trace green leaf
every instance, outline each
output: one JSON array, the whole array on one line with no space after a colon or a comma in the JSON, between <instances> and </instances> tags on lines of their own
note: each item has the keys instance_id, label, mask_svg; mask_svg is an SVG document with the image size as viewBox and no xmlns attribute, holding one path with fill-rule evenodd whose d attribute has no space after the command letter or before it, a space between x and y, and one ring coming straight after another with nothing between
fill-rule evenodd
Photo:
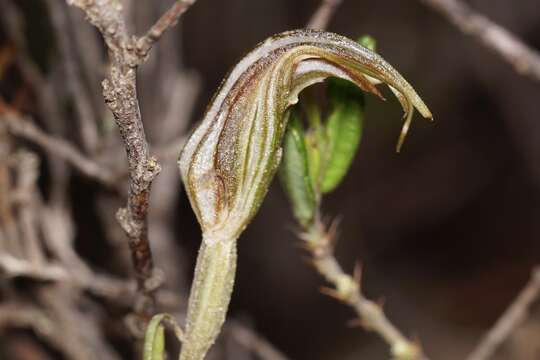
<instances>
[{"instance_id":1,"label":"green leaf","mask_svg":"<svg viewBox=\"0 0 540 360\"><path fill-rule=\"evenodd\" d=\"M305 105L306 114L309 126L305 136L305 144L307 152L309 174L312 182L312 187L316 195L320 193L320 177L322 162L322 155L326 145L326 130L321 119L321 111L317 103L314 102L313 99L309 99Z\"/></svg>"},{"instance_id":2,"label":"green leaf","mask_svg":"<svg viewBox=\"0 0 540 360\"><path fill-rule=\"evenodd\" d=\"M328 83L328 94L330 99L331 111L326 125L327 145L325 149L324 170L321 183L321 193L327 193L333 191L341 182L349 170L361 140L364 111L364 95L358 88L348 81L335 78L331 78Z\"/></svg>"},{"instance_id":3,"label":"green leaf","mask_svg":"<svg viewBox=\"0 0 540 360\"><path fill-rule=\"evenodd\" d=\"M289 122L283 145L283 157L280 169L280 177L282 184L286 191L293 208L294 215L301 223L306 224L310 222L313 218L316 206L316 202L313 187L313 183L309 171L308 156L306 146L303 126L297 108L291 109Z\"/></svg>"},{"instance_id":4,"label":"green leaf","mask_svg":"<svg viewBox=\"0 0 540 360\"><path fill-rule=\"evenodd\" d=\"M166 315L164 314L160 314L153 317L147 328L145 336L144 345L144 360L165 360L165 346L164 327L161 323Z\"/></svg>"},{"instance_id":5,"label":"green leaf","mask_svg":"<svg viewBox=\"0 0 540 360\"><path fill-rule=\"evenodd\" d=\"M369 49L369 50L376 51L376 40L372 37L368 35L363 35L365 36L360 37L357 41L359 44Z\"/></svg>"}]
</instances>

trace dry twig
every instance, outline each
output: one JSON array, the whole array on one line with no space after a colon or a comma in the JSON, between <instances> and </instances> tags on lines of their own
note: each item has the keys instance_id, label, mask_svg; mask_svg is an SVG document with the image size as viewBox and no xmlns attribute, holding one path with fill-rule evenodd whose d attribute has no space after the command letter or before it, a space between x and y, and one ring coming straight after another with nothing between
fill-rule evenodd
<instances>
[{"instance_id":1,"label":"dry twig","mask_svg":"<svg viewBox=\"0 0 540 360\"><path fill-rule=\"evenodd\" d=\"M312 29L326 29L329 23L335 12L343 0L322 0L320 5L311 18L306 27Z\"/></svg>"},{"instance_id":2,"label":"dry twig","mask_svg":"<svg viewBox=\"0 0 540 360\"><path fill-rule=\"evenodd\" d=\"M60 266L52 264L42 265L38 265L32 262L22 260L8 254L0 254L0 270L4 273L3 278L6 279L12 277L29 277L37 280L46 281L62 281L68 279L69 276L65 269Z\"/></svg>"},{"instance_id":3,"label":"dry twig","mask_svg":"<svg viewBox=\"0 0 540 360\"><path fill-rule=\"evenodd\" d=\"M485 46L493 51L514 68L515 71L536 81L540 81L540 54L507 30L489 19L473 10L469 5L459 0L419 0L442 14L459 29L463 32L476 38Z\"/></svg>"},{"instance_id":4,"label":"dry twig","mask_svg":"<svg viewBox=\"0 0 540 360\"><path fill-rule=\"evenodd\" d=\"M166 30L172 27L176 24L183 13L197 1L195 0L177 0L170 8L149 30L144 36L138 39L137 44L137 50L142 57L146 56L153 45L159 40Z\"/></svg>"},{"instance_id":5,"label":"dry twig","mask_svg":"<svg viewBox=\"0 0 540 360\"><path fill-rule=\"evenodd\" d=\"M506 310L473 351L467 358L467 360L483 360L490 359L494 354L497 349L508 337L523 321L527 316L530 306L537 300L540 295L540 266L533 270L529 281L513 302Z\"/></svg>"},{"instance_id":6,"label":"dry twig","mask_svg":"<svg viewBox=\"0 0 540 360\"><path fill-rule=\"evenodd\" d=\"M24 139L43 148L45 150L66 161L82 174L99 182L109 188L115 188L117 185L118 176L106 168L90 158L81 153L78 149L67 141L44 132L27 118L22 115L12 112L0 112L1 120L7 125L7 129L14 135Z\"/></svg>"},{"instance_id":7,"label":"dry twig","mask_svg":"<svg viewBox=\"0 0 540 360\"><path fill-rule=\"evenodd\" d=\"M20 150L13 155L14 166L17 179L15 193L11 200L16 200L18 204L18 208L21 238L24 239L23 243L26 257L32 262L38 264L43 264L46 260L39 239L39 235L36 226L37 221L36 217L36 204L34 200L38 192L37 183L39 175L39 161L37 155L28 151Z\"/></svg>"},{"instance_id":8,"label":"dry twig","mask_svg":"<svg viewBox=\"0 0 540 360\"><path fill-rule=\"evenodd\" d=\"M257 355L260 359L267 360L287 360L287 357L264 338L247 327L237 322L229 322L226 327L226 331L236 342L252 352L252 353Z\"/></svg>"},{"instance_id":9,"label":"dry twig","mask_svg":"<svg viewBox=\"0 0 540 360\"><path fill-rule=\"evenodd\" d=\"M80 133L83 146L90 153L94 152L97 148L99 135L96 124L96 115L92 106L91 99L84 85L80 69L76 63L75 52L71 43L70 34L66 31L68 28L68 15L66 5L56 0L47 0L46 2L49 8L49 12L51 20L56 35L60 55L63 62L66 76L66 85L72 96L80 126Z\"/></svg>"},{"instance_id":10,"label":"dry twig","mask_svg":"<svg viewBox=\"0 0 540 360\"><path fill-rule=\"evenodd\" d=\"M153 264L148 235L148 221L147 217L151 184L161 169L156 159L150 155L149 148L142 122L136 91L136 67L143 63L152 44L159 39L166 29L174 25L180 16L194 1L187 2L179 1L153 26L147 35L137 39L127 33L123 12L120 5L113 1L89 2L81 0L68 0L68 2L82 9L91 23L99 29L108 47L111 64L109 77L103 81L103 91L105 100L113 114L121 135L127 155L129 168L129 186L127 207L119 210L117 217L129 240L140 292L136 307L141 319L148 320L153 310L154 299L153 294L157 286L153 273Z\"/></svg>"}]
</instances>

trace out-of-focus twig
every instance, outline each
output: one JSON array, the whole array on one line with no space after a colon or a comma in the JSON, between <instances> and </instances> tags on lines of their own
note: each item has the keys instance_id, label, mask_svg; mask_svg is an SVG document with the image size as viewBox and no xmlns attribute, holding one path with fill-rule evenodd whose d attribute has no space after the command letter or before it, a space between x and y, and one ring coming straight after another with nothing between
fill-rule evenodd
<instances>
[{"instance_id":1,"label":"out-of-focus twig","mask_svg":"<svg viewBox=\"0 0 540 360\"><path fill-rule=\"evenodd\" d=\"M72 96L80 126L80 132L82 143L85 149L91 153L95 151L98 145L98 139L99 135L97 130L96 115L92 106L91 99L86 89L80 72L80 68L77 67L75 55L68 30L68 16L67 9L65 4L56 0L47 0L46 2L49 8L49 12L52 24L55 31L58 46L66 76L66 84Z\"/></svg>"},{"instance_id":2,"label":"out-of-focus twig","mask_svg":"<svg viewBox=\"0 0 540 360\"><path fill-rule=\"evenodd\" d=\"M459 29L463 32L476 38L485 46L493 51L503 60L512 66L515 71L540 83L540 54L510 32L486 17L478 13L467 4L460 0L419 0L442 14Z\"/></svg>"},{"instance_id":3,"label":"out-of-focus twig","mask_svg":"<svg viewBox=\"0 0 540 360\"><path fill-rule=\"evenodd\" d=\"M4 30L15 46L16 61L20 68L20 69L27 81L35 85L37 92L44 88L45 83L45 79L36 65L32 62L27 45L25 41L25 35L22 16L13 1L2 1L0 4L0 18L4 26Z\"/></svg>"},{"instance_id":4,"label":"out-of-focus twig","mask_svg":"<svg viewBox=\"0 0 540 360\"><path fill-rule=\"evenodd\" d=\"M43 287L36 289L41 306L45 308L47 314L53 322L54 326L54 330L49 333L47 338L52 344L63 352L67 358L75 360L91 360L95 359L106 360L120 360L120 356L108 344L104 334L99 327L100 320L98 316L90 310L88 302L86 307L80 305L80 293L68 286L61 284L56 284L52 286ZM73 324L84 324L84 326L73 326Z\"/></svg>"},{"instance_id":5,"label":"out-of-focus twig","mask_svg":"<svg viewBox=\"0 0 540 360\"><path fill-rule=\"evenodd\" d=\"M131 298L136 292L136 282L115 278L107 275L90 272L82 272L76 269L68 269L60 264L48 263L39 264L25 259L20 259L7 254L2 254L0 257L0 271L3 279L8 279L14 277L25 277L36 281L51 282L55 282L72 285L76 288L86 291L111 303L125 307L131 306ZM174 293L162 289L157 296L157 302L162 306L166 308L176 308L185 302L185 299Z\"/></svg>"},{"instance_id":6,"label":"out-of-focus twig","mask_svg":"<svg viewBox=\"0 0 540 360\"><path fill-rule=\"evenodd\" d=\"M312 29L326 29L329 23L335 12L343 0L322 0L318 8L312 16L306 27Z\"/></svg>"},{"instance_id":7,"label":"out-of-focus twig","mask_svg":"<svg viewBox=\"0 0 540 360\"><path fill-rule=\"evenodd\" d=\"M37 221L36 216L36 204L34 200L38 191L37 187L37 183L39 175L39 160L37 155L29 151L24 150L20 150L14 154L12 161L15 169L17 179L15 192L11 199L17 201L19 217L20 229L25 256L33 263L38 264L43 264L46 260L39 239L39 235L36 226Z\"/></svg>"},{"instance_id":8,"label":"out-of-focus twig","mask_svg":"<svg viewBox=\"0 0 540 360\"><path fill-rule=\"evenodd\" d=\"M68 279L69 276L65 269L59 266L53 264L41 265L39 266L34 263L24 260L19 259L8 254L0 254L0 268L3 273L3 278L16 277L28 277L39 280L48 281L60 281Z\"/></svg>"},{"instance_id":9,"label":"out-of-focus twig","mask_svg":"<svg viewBox=\"0 0 540 360\"><path fill-rule=\"evenodd\" d=\"M109 188L116 188L118 177L108 169L102 166L90 158L81 153L78 149L67 141L57 137L47 134L39 128L26 117L10 112L0 113L1 120L7 125L7 129L14 135L31 142L39 146L60 158L65 160L84 175L97 181Z\"/></svg>"},{"instance_id":10,"label":"out-of-focus twig","mask_svg":"<svg viewBox=\"0 0 540 360\"><path fill-rule=\"evenodd\" d=\"M269 341L253 331L249 328L237 322L229 321L224 331L234 339L234 341L241 345L252 353L256 355L261 359L266 360L287 360L287 357L271 344Z\"/></svg>"},{"instance_id":11,"label":"out-of-focus twig","mask_svg":"<svg viewBox=\"0 0 540 360\"><path fill-rule=\"evenodd\" d=\"M48 298L49 303L46 310L30 304L19 302L4 303L0 305L0 330L7 327L22 328L30 328L41 338L55 348L61 351L67 358L75 360L88 360L92 359L115 360L120 359L115 353L111 351L95 328L96 325L91 317L87 316L72 306L68 300L60 296L55 299ZM82 327L73 327L73 323L85 323ZM57 293L57 289L51 288L44 291Z\"/></svg>"},{"instance_id":12,"label":"out-of-focus twig","mask_svg":"<svg viewBox=\"0 0 540 360\"><path fill-rule=\"evenodd\" d=\"M15 255L21 255L23 251L17 228L16 216L13 211L12 201L10 196L13 190L12 178L10 168L10 159L12 151L12 146L7 129L0 122L0 251L9 253Z\"/></svg>"},{"instance_id":13,"label":"out-of-focus twig","mask_svg":"<svg viewBox=\"0 0 540 360\"><path fill-rule=\"evenodd\" d=\"M473 351L467 358L467 360L485 360L490 359L497 349L508 337L523 321L526 317L530 307L540 296L540 267L536 267L532 272L531 277L529 281L512 303L506 310Z\"/></svg>"},{"instance_id":14,"label":"out-of-focus twig","mask_svg":"<svg viewBox=\"0 0 540 360\"><path fill-rule=\"evenodd\" d=\"M395 359L408 360L426 359L419 344L409 340L390 321L385 315L381 305L367 299L361 291L361 274L360 267L356 266L353 277L346 273L341 267L334 255L333 246L336 240L337 225L336 221L328 229L324 224L317 215L312 224L307 226L304 231L298 236L305 241L305 247L311 254L314 267L334 288L323 288L322 292L350 306L356 313L358 317L358 323L368 330L377 333L389 344L392 355Z\"/></svg>"},{"instance_id":15,"label":"out-of-focus twig","mask_svg":"<svg viewBox=\"0 0 540 360\"><path fill-rule=\"evenodd\" d=\"M54 327L53 321L50 318L45 312L35 307L28 304L23 304L20 302L5 302L0 305L0 329L7 327L31 327L37 334L45 336L51 333Z\"/></svg>"},{"instance_id":16,"label":"out-of-focus twig","mask_svg":"<svg viewBox=\"0 0 540 360\"><path fill-rule=\"evenodd\" d=\"M101 89L101 81L106 71L105 58L101 40L98 34L93 26L84 20L84 14L77 9L72 7L68 7L68 31L73 35L73 54L79 66L78 73L88 86L88 90L87 95L91 97L91 101L94 112L99 118L94 119L97 123L98 128L105 124L104 118L107 110L102 98ZM101 147L105 139L101 138L100 142Z\"/></svg>"},{"instance_id":17,"label":"out-of-focus twig","mask_svg":"<svg viewBox=\"0 0 540 360\"><path fill-rule=\"evenodd\" d=\"M244 348L252 355L254 355L263 360L287 360L288 358L267 339L257 333L251 328L240 321L234 320L228 320L224 326L224 332L230 339ZM186 319L186 312L174 312L174 318L180 323L185 323Z\"/></svg>"}]
</instances>

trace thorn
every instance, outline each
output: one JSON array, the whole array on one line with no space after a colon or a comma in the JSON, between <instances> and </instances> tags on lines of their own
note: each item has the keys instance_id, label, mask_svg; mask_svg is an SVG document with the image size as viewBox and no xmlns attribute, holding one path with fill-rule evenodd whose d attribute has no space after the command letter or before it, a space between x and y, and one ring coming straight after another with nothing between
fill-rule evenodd
<instances>
[{"instance_id":1,"label":"thorn","mask_svg":"<svg viewBox=\"0 0 540 360\"><path fill-rule=\"evenodd\" d=\"M375 302L376 305L379 306L379 307L382 312L386 303L386 298L384 296L380 296Z\"/></svg>"},{"instance_id":2,"label":"thorn","mask_svg":"<svg viewBox=\"0 0 540 360\"><path fill-rule=\"evenodd\" d=\"M341 220L339 217L332 220L330 221L326 232L328 241L329 247L334 248L337 242L338 236L338 230Z\"/></svg>"},{"instance_id":3,"label":"thorn","mask_svg":"<svg viewBox=\"0 0 540 360\"><path fill-rule=\"evenodd\" d=\"M300 232L296 232L298 238L304 241L309 243L311 239L309 234L307 232L299 231Z\"/></svg>"},{"instance_id":4,"label":"thorn","mask_svg":"<svg viewBox=\"0 0 540 360\"><path fill-rule=\"evenodd\" d=\"M311 251L312 249L310 245L305 242L295 242L293 246L298 249L304 250L307 251Z\"/></svg>"},{"instance_id":5,"label":"thorn","mask_svg":"<svg viewBox=\"0 0 540 360\"><path fill-rule=\"evenodd\" d=\"M316 268L316 264L314 260L310 257L306 256L302 256L301 258L302 262L303 262L307 265L311 267Z\"/></svg>"},{"instance_id":6,"label":"thorn","mask_svg":"<svg viewBox=\"0 0 540 360\"><path fill-rule=\"evenodd\" d=\"M319 290L322 294L326 295L340 301L341 302L343 302L343 298L341 294L339 292L332 288L325 287L321 287Z\"/></svg>"},{"instance_id":7,"label":"thorn","mask_svg":"<svg viewBox=\"0 0 540 360\"><path fill-rule=\"evenodd\" d=\"M364 320L359 318L354 318L356 319L352 319L347 322L347 326L353 328L362 328L368 331L369 331L373 328L372 327L368 322Z\"/></svg>"},{"instance_id":8,"label":"thorn","mask_svg":"<svg viewBox=\"0 0 540 360\"><path fill-rule=\"evenodd\" d=\"M420 338L415 334L414 334L410 337L410 341L415 345L421 350L422 348L422 346Z\"/></svg>"},{"instance_id":9,"label":"thorn","mask_svg":"<svg viewBox=\"0 0 540 360\"><path fill-rule=\"evenodd\" d=\"M364 327L364 321L358 318L353 318L355 319L348 320L346 324L347 324L347 326L351 328L355 328Z\"/></svg>"},{"instance_id":10,"label":"thorn","mask_svg":"<svg viewBox=\"0 0 540 360\"><path fill-rule=\"evenodd\" d=\"M290 231L299 236L304 233L304 230L297 224L289 224L285 227L286 229L286 230Z\"/></svg>"},{"instance_id":11,"label":"thorn","mask_svg":"<svg viewBox=\"0 0 540 360\"><path fill-rule=\"evenodd\" d=\"M309 249L312 254L314 259L321 259L327 257L330 253L331 255L331 249L330 249L326 246L322 244L321 245L315 246L314 246L310 249Z\"/></svg>"},{"instance_id":12,"label":"thorn","mask_svg":"<svg viewBox=\"0 0 540 360\"><path fill-rule=\"evenodd\" d=\"M360 262L356 262L354 267L353 274L353 278L354 282L358 285L359 288L361 288L362 278L363 272L363 268L361 263Z\"/></svg>"}]
</instances>

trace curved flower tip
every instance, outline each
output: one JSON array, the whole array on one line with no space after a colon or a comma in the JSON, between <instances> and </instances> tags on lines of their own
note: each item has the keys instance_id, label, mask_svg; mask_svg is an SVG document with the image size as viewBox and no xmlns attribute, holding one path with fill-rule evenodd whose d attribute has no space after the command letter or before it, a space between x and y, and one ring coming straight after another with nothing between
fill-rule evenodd
<instances>
[{"instance_id":1,"label":"curved flower tip","mask_svg":"<svg viewBox=\"0 0 540 360\"><path fill-rule=\"evenodd\" d=\"M392 91L396 97L399 101L405 113L403 118L404 122L402 128L396 147L396 152L400 152L405 140L411 125L414 111L414 109L409 109L410 105L407 101L407 99L403 99L403 95L398 91L393 88L394 87L389 86ZM423 117L429 119L427 120L433 121L433 115L427 107L422 100L421 104L414 104L414 107L420 112Z\"/></svg>"},{"instance_id":2,"label":"curved flower tip","mask_svg":"<svg viewBox=\"0 0 540 360\"><path fill-rule=\"evenodd\" d=\"M375 84L385 83L397 97L405 112L405 121L398 145L400 149L409 128L415 107L424 117L432 118L430 111L408 82L389 64L379 55L349 39L333 33L311 30L297 30L276 35L263 42L239 62L224 81L209 106L201 124L188 141L180 156L179 165L190 201L205 234L211 239L237 238L257 211L280 161L282 140L288 117L288 108L298 101L298 95L303 89L328 77L338 77L351 81L365 91L381 96Z\"/></svg>"}]
</instances>

